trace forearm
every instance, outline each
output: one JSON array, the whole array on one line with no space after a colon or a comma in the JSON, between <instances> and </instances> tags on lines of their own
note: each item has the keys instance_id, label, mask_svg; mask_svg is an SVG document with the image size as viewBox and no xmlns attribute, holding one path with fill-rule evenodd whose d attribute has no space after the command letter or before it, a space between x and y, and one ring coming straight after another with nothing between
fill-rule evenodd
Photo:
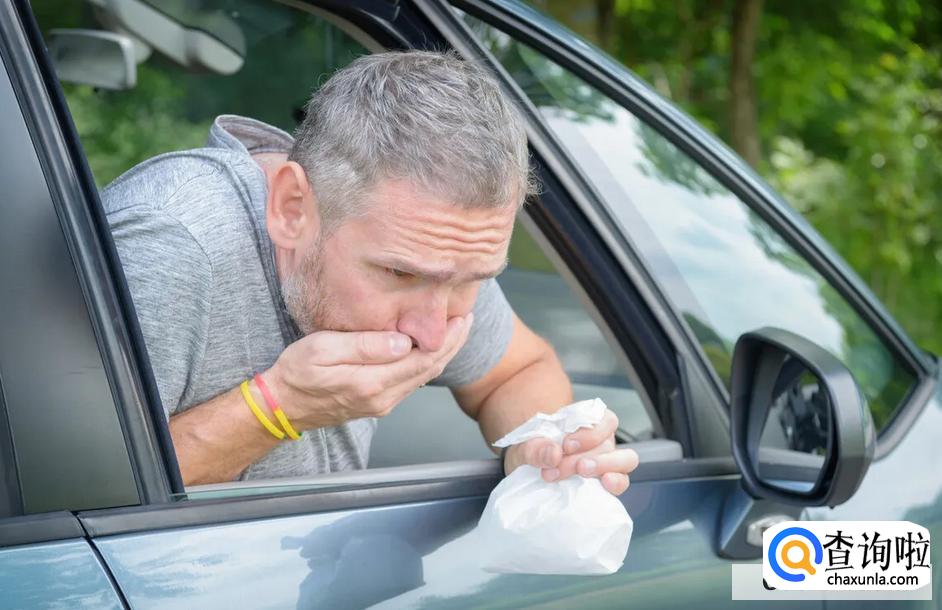
<instances>
[{"instance_id":1,"label":"forearm","mask_svg":"<svg viewBox=\"0 0 942 610\"><path fill-rule=\"evenodd\" d=\"M189 485L230 481L236 478L245 468L272 450L280 441L264 429L245 403L238 387L170 418L169 427L184 484ZM264 404L253 383L251 387L258 405Z\"/></svg>"},{"instance_id":2,"label":"forearm","mask_svg":"<svg viewBox=\"0 0 942 610\"><path fill-rule=\"evenodd\" d=\"M476 416L481 430L489 445L529 419L538 412L551 413L573 401L572 386L568 377L554 352L549 348L544 355L516 373L494 389L482 403Z\"/></svg>"}]
</instances>

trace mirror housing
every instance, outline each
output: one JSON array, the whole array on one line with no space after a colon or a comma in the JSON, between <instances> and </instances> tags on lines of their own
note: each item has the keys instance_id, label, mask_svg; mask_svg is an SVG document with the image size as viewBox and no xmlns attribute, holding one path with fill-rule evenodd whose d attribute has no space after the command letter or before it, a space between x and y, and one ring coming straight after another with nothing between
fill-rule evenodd
<instances>
[{"instance_id":1,"label":"mirror housing","mask_svg":"<svg viewBox=\"0 0 942 610\"><path fill-rule=\"evenodd\" d=\"M145 0L87 0L96 10L96 17L103 26L112 30L130 33L141 45L159 52L187 69L225 75L236 74L245 64L247 42L245 36L237 22L222 11L203 10L199 2L183 2L163 3L159 9L154 2Z\"/></svg>"},{"instance_id":2,"label":"mirror housing","mask_svg":"<svg viewBox=\"0 0 942 610\"><path fill-rule=\"evenodd\" d=\"M860 485L873 458L875 443L874 428L867 403L850 371L834 356L809 340L785 330L768 327L742 335L736 343L732 363L731 404L731 431L733 456L742 474L742 484L748 494L756 499L770 499L790 504L836 506L848 500ZM817 479L809 490L800 490L774 484L760 476L760 462L775 452L760 451L760 440L770 410L782 386L781 377L786 368L795 369L795 361L804 366L799 368L811 373L818 378L819 391L824 392L830 421L826 450ZM781 465L772 463L773 468Z\"/></svg>"},{"instance_id":3,"label":"mirror housing","mask_svg":"<svg viewBox=\"0 0 942 610\"><path fill-rule=\"evenodd\" d=\"M136 66L134 44L130 38L122 34L107 31L83 29L54 29L49 31L47 49L58 77L61 81L113 90L127 90L136 87Z\"/></svg>"}]
</instances>

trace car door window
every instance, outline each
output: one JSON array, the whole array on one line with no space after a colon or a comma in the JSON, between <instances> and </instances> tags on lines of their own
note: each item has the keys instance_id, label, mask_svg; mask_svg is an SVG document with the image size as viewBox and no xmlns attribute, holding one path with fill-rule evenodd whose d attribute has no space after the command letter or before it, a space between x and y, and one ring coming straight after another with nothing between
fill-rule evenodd
<instances>
[{"instance_id":1,"label":"car door window","mask_svg":"<svg viewBox=\"0 0 942 610\"><path fill-rule=\"evenodd\" d=\"M518 84L597 189L619 223L646 260L652 273L684 318L722 382L729 388L732 350L740 334L765 326L781 327L812 339L841 359L853 373L868 400L878 429L885 426L914 383L915 377L841 295L778 232L675 145L592 85L536 50L464 12L465 21Z\"/></svg>"}]
</instances>

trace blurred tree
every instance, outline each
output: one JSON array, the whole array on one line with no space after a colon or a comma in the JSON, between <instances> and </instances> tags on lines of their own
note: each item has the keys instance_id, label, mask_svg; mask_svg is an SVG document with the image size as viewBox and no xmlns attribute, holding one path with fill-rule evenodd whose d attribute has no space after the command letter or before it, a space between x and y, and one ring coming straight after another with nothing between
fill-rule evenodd
<instances>
[{"instance_id":1,"label":"blurred tree","mask_svg":"<svg viewBox=\"0 0 942 610\"><path fill-rule=\"evenodd\" d=\"M735 0L732 14L731 63L729 82L729 106L730 138L732 147L752 166L757 167L761 157L757 124L756 99L752 73L756 41L762 8L763 0Z\"/></svg>"},{"instance_id":2,"label":"blurred tree","mask_svg":"<svg viewBox=\"0 0 942 610\"><path fill-rule=\"evenodd\" d=\"M641 0L566 0L531 0L534 4L608 51L726 140L816 226L867 282L922 347L942 354L942 121L942 2L911 0L833 0L823 3L804 3L785 0L681 0L669 3Z\"/></svg>"}]
</instances>

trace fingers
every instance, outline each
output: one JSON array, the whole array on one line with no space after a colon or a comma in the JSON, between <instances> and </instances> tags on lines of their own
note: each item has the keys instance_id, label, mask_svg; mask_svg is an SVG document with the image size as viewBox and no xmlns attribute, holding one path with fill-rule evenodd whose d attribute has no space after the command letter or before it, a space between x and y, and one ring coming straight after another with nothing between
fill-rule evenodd
<instances>
[{"instance_id":1,"label":"fingers","mask_svg":"<svg viewBox=\"0 0 942 610\"><path fill-rule=\"evenodd\" d=\"M522 444L523 463L542 469L556 467L559 463L563 456L562 450L558 444L547 438L534 438Z\"/></svg>"},{"instance_id":2,"label":"fingers","mask_svg":"<svg viewBox=\"0 0 942 610\"><path fill-rule=\"evenodd\" d=\"M576 473L576 467L580 460L592 458L604 453L614 450L614 442L611 437L601 444L586 452L578 454L564 456L553 468L544 468L542 475L544 480L549 481L553 481L566 478ZM596 472L603 472L600 469Z\"/></svg>"},{"instance_id":3,"label":"fingers","mask_svg":"<svg viewBox=\"0 0 942 610\"><path fill-rule=\"evenodd\" d=\"M568 435L563 440L563 450L565 454L570 455L588 451L605 441L613 436L618 426L618 417L610 410L606 410L605 414L600 422L594 426L578 430Z\"/></svg>"},{"instance_id":4,"label":"fingers","mask_svg":"<svg viewBox=\"0 0 942 610\"><path fill-rule=\"evenodd\" d=\"M639 459L637 453L631 449L621 449L598 454L594 456L583 457L578 460L575 467L576 473L586 477L593 476L599 476L605 473L620 473L629 474L637 467Z\"/></svg>"},{"instance_id":5,"label":"fingers","mask_svg":"<svg viewBox=\"0 0 942 610\"><path fill-rule=\"evenodd\" d=\"M437 377L465 343L473 323L473 315L469 314L463 318L456 317L450 320L445 341L441 349L435 352L421 352L414 350L409 357L382 367L376 367L377 380L394 395L394 402L397 403L421 385Z\"/></svg>"},{"instance_id":6,"label":"fingers","mask_svg":"<svg viewBox=\"0 0 942 610\"><path fill-rule=\"evenodd\" d=\"M320 366L332 366L346 364L381 364L393 362L403 359L412 350L412 340L406 335L398 332L384 331L342 332L336 331L321 331L300 339L304 344L311 363Z\"/></svg>"},{"instance_id":7,"label":"fingers","mask_svg":"<svg viewBox=\"0 0 942 610\"><path fill-rule=\"evenodd\" d=\"M522 463L543 469L544 480L556 480L574 474L578 460L585 456L610 451L614 448L614 433L618 425L617 415L607 409L602 420L591 428L582 429L567 436L561 446L545 438L532 439L522 444ZM519 465L514 463L512 467Z\"/></svg>"},{"instance_id":8,"label":"fingers","mask_svg":"<svg viewBox=\"0 0 942 610\"><path fill-rule=\"evenodd\" d=\"M607 490L616 495L623 493L627 488L629 483L627 475L634 471L639 462L638 454L632 449L613 450L614 444L613 440L608 440L594 450L583 454L564 457L556 468L544 469L541 474L544 480L550 482L563 479L576 474L585 477L599 477Z\"/></svg>"}]
</instances>

